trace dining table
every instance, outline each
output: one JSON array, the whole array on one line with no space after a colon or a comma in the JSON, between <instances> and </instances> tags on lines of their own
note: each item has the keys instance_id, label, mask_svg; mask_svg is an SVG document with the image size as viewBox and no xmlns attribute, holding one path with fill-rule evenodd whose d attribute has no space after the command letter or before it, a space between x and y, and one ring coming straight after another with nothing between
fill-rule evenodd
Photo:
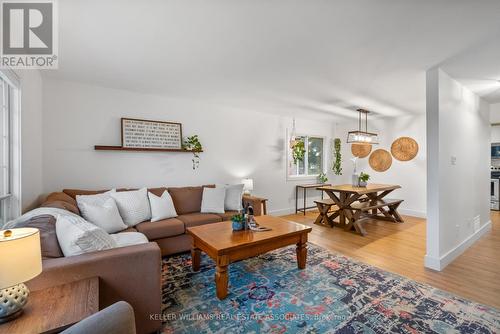
<instances>
[{"instance_id":1,"label":"dining table","mask_svg":"<svg viewBox=\"0 0 500 334\"><path fill-rule=\"evenodd\" d=\"M389 200L385 197L395 190L402 187L399 185L379 184L371 183L364 187L358 187L347 184L325 186L321 186L315 189L325 192L333 201L338 208L328 218L333 224L333 219L339 217L339 222L334 225L342 226L347 230L355 229L362 234L366 234L364 230L355 223L361 219L369 219L388 220L394 222L404 222L397 210L398 206L404 200Z\"/></svg>"}]
</instances>

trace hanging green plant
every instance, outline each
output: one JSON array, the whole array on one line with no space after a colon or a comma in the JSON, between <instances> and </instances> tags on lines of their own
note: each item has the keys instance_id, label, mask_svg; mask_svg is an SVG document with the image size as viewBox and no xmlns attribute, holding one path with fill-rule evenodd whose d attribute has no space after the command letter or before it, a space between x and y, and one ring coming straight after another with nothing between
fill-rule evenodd
<instances>
[{"instance_id":1,"label":"hanging green plant","mask_svg":"<svg viewBox=\"0 0 500 334\"><path fill-rule=\"evenodd\" d=\"M198 135L192 135L194 136L190 136L186 137L183 143L183 149L187 150L192 151L193 154L192 165L193 170L199 167L200 158L199 154L203 149L201 142L199 140Z\"/></svg>"},{"instance_id":2,"label":"hanging green plant","mask_svg":"<svg viewBox=\"0 0 500 334\"><path fill-rule=\"evenodd\" d=\"M342 175L342 168L341 164L342 160L341 147L341 142L340 138L335 138L334 141L334 150L333 155L334 159L332 169L335 175Z\"/></svg>"},{"instance_id":3,"label":"hanging green plant","mask_svg":"<svg viewBox=\"0 0 500 334\"><path fill-rule=\"evenodd\" d=\"M293 144L292 148L292 152L294 163L294 164L298 164L299 161L303 161L304 160L305 152L305 145L303 140L301 139L296 139Z\"/></svg>"}]
</instances>

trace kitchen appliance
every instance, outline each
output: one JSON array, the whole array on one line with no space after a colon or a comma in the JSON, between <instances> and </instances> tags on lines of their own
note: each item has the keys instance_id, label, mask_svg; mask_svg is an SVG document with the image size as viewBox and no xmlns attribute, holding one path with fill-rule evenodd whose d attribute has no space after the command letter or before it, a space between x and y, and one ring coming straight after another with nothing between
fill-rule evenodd
<instances>
[{"instance_id":1,"label":"kitchen appliance","mask_svg":"<svg viewBox=\"0 0 500 334\"><path fill-rule=\"evenodd\" d=\"M493 169L491 173L490 190L490 201L491 205L490 206L491 210L500 210L500 171L493 171Z\"/></svg>"},{"instance_id":2,"label":"kitchen appliance","mask_svg":"<svg viewBox=\"0 0 500 334\"><path fill-rule=\"evenodd\" d=\"M500 159L500 143L492 143L491 146L491 156L492 160L495 159Z\"/></svg>"}]
</instances>

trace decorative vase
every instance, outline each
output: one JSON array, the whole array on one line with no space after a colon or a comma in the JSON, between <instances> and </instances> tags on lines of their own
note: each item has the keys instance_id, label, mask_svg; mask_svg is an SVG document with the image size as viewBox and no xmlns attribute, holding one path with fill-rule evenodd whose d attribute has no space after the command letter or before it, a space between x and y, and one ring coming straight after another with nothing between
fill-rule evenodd
<instances>
[{"instance_id":1,"label":"decorative vase","mask_svg":"<svg viewBox=\"0 0 500 334\"><path fill-rule=\"evenodd\" d=\"M232 221L232 227L233 231L239 231L243 230L244 227L243 222L237 221Z\"/></svg>"},{"instance_id":2,"label":"decorative vase","mask_svg":"<svg viewBox=\"0 0 500 334\"><path fill-rule=\"evenodd\" d=\"M354 187L358 187L359 185L359 175L356 173L355 172L352 176L352 186Z\"/></svg>"},{"instance_id":3,"label":"decorative vase","mask_svg":"<svg viewBox=\"0 0 500 334\"><path fill-rule=\"evenodd\" d=\"M359 180L359 187L366 187L367 186L367 182L365 181L363 181Z\"/></svg>"}]
</instances>

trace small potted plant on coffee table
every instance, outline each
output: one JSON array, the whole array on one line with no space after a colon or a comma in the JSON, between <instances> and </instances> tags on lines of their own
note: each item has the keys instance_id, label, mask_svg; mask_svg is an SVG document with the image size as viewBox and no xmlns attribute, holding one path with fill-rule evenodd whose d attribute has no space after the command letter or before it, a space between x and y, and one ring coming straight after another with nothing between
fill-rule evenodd
<instances>
[{"instance_id":1,"label":"small potted plant on coffee table","mask_svg":"<svg viewBox=\"0 0 500 334\"><path fill-rule=\"evenodd\" d=\"M231 220L232 222L232 227L233 231L239 231L244 229L244 217L242 214L239 214L232 216Z\"/></svg>"},{"instance_id":2,"label":"small potted plant on coffee table","mask_svg":"<svg viewBox=\"0 0 500 334\"><path fill-rule=\"evenodd\" d=\"M362 171L358 179L359 180L358 185L359 183L359 187L365 187L367 186L367 182L370 178L370 175L367 174L363 172Z\"/></svg>"}]
</instances>

